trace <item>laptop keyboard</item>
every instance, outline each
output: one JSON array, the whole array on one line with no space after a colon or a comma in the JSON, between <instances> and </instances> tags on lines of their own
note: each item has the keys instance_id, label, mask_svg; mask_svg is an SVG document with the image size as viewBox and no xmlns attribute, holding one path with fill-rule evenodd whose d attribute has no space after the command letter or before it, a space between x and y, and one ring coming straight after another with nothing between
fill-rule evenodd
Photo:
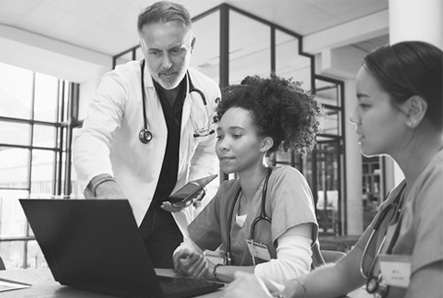
<instances>
[{"instance_id":1,"label":"laptop keyboard","mask_svg":"<svg viewBox=\"0 0 443 298\"><path fill-rule=\"evenodd\" d=\"M169 293L184 292L188 291L192 289L203 288L207 287L211 285L219 285L220 287L224 286L219 283L203 280L199 280L190 278L178 277L173 277L157 276L164 293Z\"/></svg>"}]
</instances>

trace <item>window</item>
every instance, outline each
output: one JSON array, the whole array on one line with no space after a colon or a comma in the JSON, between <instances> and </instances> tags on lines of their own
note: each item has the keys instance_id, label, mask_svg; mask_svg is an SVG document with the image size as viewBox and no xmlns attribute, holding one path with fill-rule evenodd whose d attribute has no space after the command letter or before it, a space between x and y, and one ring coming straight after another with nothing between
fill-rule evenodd
<instances>
[{"instance_id":1,"label":"window","mask_svg":"<svg viewBox=\"0 0 443 298\"><path fill-rule=\"evenodd\" d=\"M317 139L317 145L311 156L312 158L315 175L313 184L313 192L316 197L317 216L320 228L320 234L325 235L339 235L346 234L346 199L344 189L345 189L344 168L344 148L343 127L344 123L343 110L343 82L320 76L315 76L315 92L320 103L322 104L324 117Z\"/></svg>"},{"instance_id":2,"label":"window","mask_svg":"<svg viewBox=\"0 0 443 298\"><path fill-rule=\"evenodd\" d=\"M32 231L29 227L19 202L19 198L49 198L62 195L69 195L72 188L70 180L70 141L69 137L74 121L66 121L73 119L73 105L76 101L78 85L46 75L9 65L0 64L0 254L4 261L7 268L33 268L46 266L45 260L33 236Z\"/></svg>"}]
</instances>

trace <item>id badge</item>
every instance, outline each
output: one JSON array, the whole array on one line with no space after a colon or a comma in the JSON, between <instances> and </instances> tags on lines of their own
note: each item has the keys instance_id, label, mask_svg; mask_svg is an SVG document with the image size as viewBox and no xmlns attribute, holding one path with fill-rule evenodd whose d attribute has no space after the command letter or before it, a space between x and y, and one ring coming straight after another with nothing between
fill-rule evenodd
<instances>
[{"instance_id":1,"label":"id badge","mask_svg":"<svg viewBox=\"0 0 443 298\"><path fill-rule=\"evenodd\" d=\"M271 260L271 256L268 249L266 245L261 243L256 242L250 239L246 239L247 244L251 255L252 255L254 264L255 266L255 262L254 258L257 258L265 261L269 261Z\"/></svg>"},{"instance_id":2,"label":"id badge","mask_svg":"<svg viewBox=\"0 0 443 298\"><path fill-rule=\"evenodd\" d=\"M410 281L411 269L411 263L410 256L402 255L392 255L380 254L379 257L380 268L383 278L383 282L387 284L387 285L404 288L408 287Z\"/></svg>"}]
</instances>

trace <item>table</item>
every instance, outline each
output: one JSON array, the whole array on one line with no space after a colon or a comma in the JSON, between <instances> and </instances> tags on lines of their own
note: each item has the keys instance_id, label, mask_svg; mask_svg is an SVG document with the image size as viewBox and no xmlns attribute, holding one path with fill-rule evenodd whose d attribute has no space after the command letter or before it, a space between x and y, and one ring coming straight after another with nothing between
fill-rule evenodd
<instances>
[{"instance_id":1,"label":"table","mask_svg":"<svg viewBox=\"0 0 443 298\"><path fill-rule=\"evenodd\" d=\"M84 291L61 285L53 279L52 275L49 269L12 269L10 270L6 270L0 271L0 278L31 284L33 285L28 288L14 290L2 292L0 294L2 298L79 298L115 298L115 296ZM199 296L197 298L218 298L222 296L222 290ZM173 271L168 269L160 269L156 272L161 275L174 275Z\"/></svg>"},{"instance_id":2,"label":"table","mask_svg":"<svg viewBox=\"0 0 443 298\"><path fill-rule=\"evenodd\" d=\"M54 280L49 270L50 269L21 269L13 270L14 269L0 271L0 278L7 279L32 284L32 286L28 288L2 292L0 295L3 298L85 298L116 298L114 296L83 291L69 287L62 286ZM350 293L347 297L352 298L372 298L362 287ZM212 293L198 296L200 298L218 298L222 297L222 291L217 291ZM161 275L169 275L174 274L165 269L157 270L157 273Z\"/></svg>"}]
</instances>

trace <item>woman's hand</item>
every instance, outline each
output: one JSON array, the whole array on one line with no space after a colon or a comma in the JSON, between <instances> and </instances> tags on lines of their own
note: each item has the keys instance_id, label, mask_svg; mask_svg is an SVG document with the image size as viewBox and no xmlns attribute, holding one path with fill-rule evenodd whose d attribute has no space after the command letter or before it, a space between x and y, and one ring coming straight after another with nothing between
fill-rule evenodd
<instances>
[{"instance_id":1,"label":"woman's hand","mask_svg":"<svg viewBox=\"0 0 443 298\"><path fill-rule=\"evenodd\" d=\"M182 275L191 277L197 279L201 279L205 278L208 272L208 263L205 257L195 252L191 251L187 249L183 249L174 254L173 261L176 271Z\"/></svg>"}]
</instances>

